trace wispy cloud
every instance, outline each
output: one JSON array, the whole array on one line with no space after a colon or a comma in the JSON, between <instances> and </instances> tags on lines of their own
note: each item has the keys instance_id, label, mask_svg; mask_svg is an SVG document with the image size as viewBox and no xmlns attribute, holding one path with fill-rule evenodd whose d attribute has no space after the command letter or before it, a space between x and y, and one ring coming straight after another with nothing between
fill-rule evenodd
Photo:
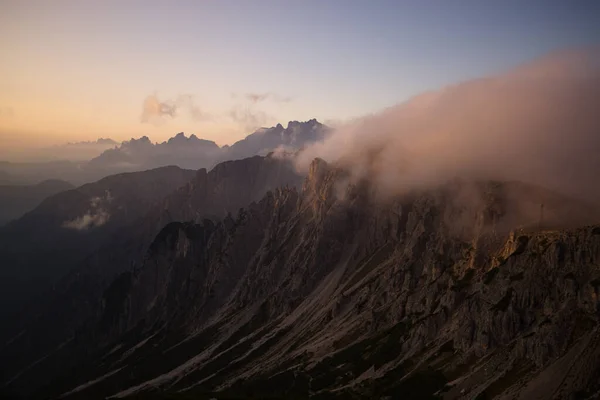
<instances>
[{"instance_id":1,"label":"wispy cloud","mask_svg":"<svg viewBox=\"0 0 600 400\"><path fill-rule=\"evenodd\" d=\"M82 216L63 222L62 227L69 229L72 229L80 231L104 225L109 221L110 215L105 206L113 200L111 193L107 189L105 196L102 197L98 196L90 198L90 208Z\"/></svg>"},{"instance_id":2,"label":"wispy cloud","mask_svg":"<svg viewBox=\"0 0 600 400\"><path fill-rule=\"evenodd\" d=\"M187 115L197 121L212 120L229 120L239 125L241 129L249 132L273 122L275 118L259 108L261 104L268 102L273 103L287 103L292 101L291 97L282 96L272 92L262 93L230 93L231 98L235 101L229 110L219 114L209 114L196 104L192 95L188 94L183 94L174 99L160 99L156 93L146 97L142 106L141 122L159 125L176 118L183 114Z\"/></svg>"},{"instance_id":3,"label":"wispy cloud","mask_svg":"<svg viewBox=\"0 0 600 400\"><path fill-rule=\"evenodd\" d=\"M90 228L104 225L110 218L109 214L106 210L102 209L98 209L93 212L89 212L79 217L69 221L64 222L62 226L65 228L77 230L81 231L86 230Z\"/></svg>"},{"instance_id":4,"label":"wispy cloud","mask_svg":"<svg viewBox=\"0 0 600 400\"><path fill-rule=\"evenodd\" d=\"M233 93L230 94L231 98L238 100L238 104L233 105L226 116L241 126L241 128L248 132L256 130L258 128L265 126L271 122L275 121L275 118L257 107L266 102L275 103L288 103L292 101L291 97L284 96L271 92L251 92L243 94Z\"/></svg>"},{"instance_id":5,"label":"wispy cloud","mask_svg":"<svg viewBox=\"0 0 600 400\"><path fill-rule=\"evenodd\" d=\"M277 103L288 103L292 101L291 97L283 96L270 92L266 92L262 93L246 93L244 96L247 100L254 104L261 103L259 102L269 101Z\"/></svg>"},{"instance_id":6,"label":"wispy cloud","mask_svg":"<svg viewBox=\"0 0 600 400\"><path fill-rule=\"evenodd\" d=\"M235 122L243 127L247 131L252 131L265 125L274 118L264 112L259 110L257 110L252 107L241 105L237 105L231 108L229 113L229 117Z\"/></svg>"},{"instance_id":7,"label":"wispy cloud","mask_svg":"<svg viewBox=\"0 0 600 400\"><path fill-rule=\"evenodd\" d=\"M176 99L160 100L155 93L146 97L143 103L142 108L141 122L159 125L169 119L173 119L179 116L182 112L188 115L195 120L204 120L212 118L209 114L201 110L201 108L195 104L193 96L189 94L185 94L179 95Z\"/></svg>"}]
</instances>

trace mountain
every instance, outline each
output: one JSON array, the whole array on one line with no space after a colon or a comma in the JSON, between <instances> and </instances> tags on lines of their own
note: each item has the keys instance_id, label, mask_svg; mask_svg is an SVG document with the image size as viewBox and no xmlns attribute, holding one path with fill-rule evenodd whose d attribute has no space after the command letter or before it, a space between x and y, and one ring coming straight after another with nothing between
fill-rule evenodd
<instances>
[{"instance_id":1,"label":"mountain","mask_svg":"<svg viewBox=\"0 0 600 400\"><path fill-rule=\"evenodd\" d=\"M59 180L47 180L35 185L0 185L0 227L8 222L21 216L35 207L45 198L60 192L74 188L71 184L67 182Z\"/></svg>"},{"instance_id":2,"label":"mountain","mask_svg":"<svg viewBox=\"0 0 600 400\"><path fill-rule=\"evenodd\" d=\"M55 259L78 253L68 247L10 271L53 271L70 266L65 276L55 276L51 290L40 293L3 322L0 331L0 395L30 398L112 398L203 399L298 398L595 399L600 393L600 301L600 221L597 180L599 144L597 132L598 86L598 57L589 69L576 67L570 61L553 67L533 65L498 76L461 83L362 119L297 152L287 152L287 143L294 143L295 124L260 130L238 145L219 149L223 152L261 151L278 142L277 149L267 157L254 157L195 172L188 183L165 194L137 216L87 246L86 256L70 263ZM113 195L87 197L88 211L60 222L67 231L102 231L114 217L105 205ZM62 232L43 229L11 233L9 250L18 252L20 261L39 244L28 242L36 231L41 244ZM17 279L3 279L20 291L30 288ZM154 145L144 139L134 145L149 151ZM306 175L301 189L297 170Z\"/></svg>"},{"instance_id":3,"label":"mountain","mask_svg":"<svg viewBox=\"0 0 600 400\"><path fill-rule=\"evenodd\" d=\"M321 141L325 138L330 129L320 123L315 118L305 122L290 121L285 129L281 124L271 128L264 128L257 131L227 148L225 152L225 157L232 159L247 157L251 155L260 154L265 154L275 149L299 149L310 144Z\"/></svg>"},{"instance_id":4,"label":"mountain","mask_svg":"<svg viewBox=\"0 0 600 400\"><path fill-rule=\"evenodd\" d=\"M5 382L5 389L24 390L62 370L63 377L38 390L38 397L95 398L131 396L141 398L370 398L493 397L500 394L530 398L566 393L594 394L598 389L600 340L596 293L600 276L600 227L580 227L596 210L551 191L515 182L478 182L454 180L435 189L417 190L384 203L375 198L371 179L348 184L348 172L315 159L302 189L279 188L234 214L221 218L168 223L154 238L138 264L119 275L102 293L101 309L83 325ZM27 332L16 336L2 351L2 359L16 361L30 338ZM543 217L539 217L540 199L548 199Z\"/></svg>"},{"instance_id":5,"label":"mountain","mask_svg":"<svg viewBox=\"0 0 600 400\"><path fill-rule=\"evenodd\" d=\"M261 129L230 146L220 147L212 141L199 138L193 134L188 137L182 132L161 143L154 143L146 136L116 144L110 139L99 139L95 142L85 142L73 143L44 150L43 162L0 162L0 184L35 184L47 179L62 179L78 185L95 181L114 174L139 171L173 165L186 169L211 168L223 161L246 158L258 155L265 155L272 151L281 149L296 150L323 139L330 129L315 120L310 120L305 122L291 121L286 128L279 124L275 127Z\"/></svg>"},{"instance_id":6,"label":"mountain","mask_svg":"<svg viewBox=\"0 0 600 400\"><path fill-rule=\"evenodd\" d=\"M214 142L197 138L194 134L187 138L183 133L179 133L174 137L162 143L153 144L146 135L139 139L132 139L113 149L107 150L90 161L86 168L123 169L129 169L150 168L167 165L177 165L183 168L197 169L211 164L215 161L220 149Z\"/></svg>"},{"instance_id":7,"label":"mountain","mask_svg":"<svg viewBox=\"0 0 600 400\"><path fill-rule=\"evenodd\" d=\"M266 157L257 156L242 160L223 162L208 172L204 169L197 171L189 182L168 194L146 210L141 217L127 221L119 217L119 229L112 229L110 235L95 236L92 246L87 242L84 247L86 257L70 263L71 271L54 285L51 292L37 296L41 301L35 301L24 309L19 316L6 323L0 331L2 342L11 341L10 346L2 349L1 359L10 361L10 369L19 368L34 361L41 355L85 327L103 308L102 295L116 275L136 267L143 261L144 255L156 235L164 225L176 220L196 220L201 221L205 218L212 218L216 221L262 197L269 190L281 187L301 185L302 177L298 176L291 161L270 155ZM17 242L33 235L28 230L23 237L13 231L13 241ZM96 212L95 215L113 214L107 208L106 213ZM2 365L0 371L6 371L8 366ZM35 268L37 260L32 260L31 264ZM19 340L9 339L18 334ZM65 252L64 243L59 241L64 247L59 252ZM47 209L57 208L55 203ZM109 197L116 197L112 190ZM98 204L97 211L104 206Z\"/></svg>"},{"instance_id":8,"label":"mountain","mask_svg":"<svg viewBox=\"0 0 600 400\"><path fill-rule=\"evenodd\" d=\"M212 141L200 139L194 135L188 137L182 132L165 142L153 144L147 136L137 139L132 139L113 149L108 150L90 161L86 168L91 169L103 169L107 171L122 169L129 169L150 168L165 165L177 165L183 168L199 169L211 167L218 163L226 160L241 159L257 155L265 155L278 148L299 149L304 146L324 139L328 129L314 119L304 122L290 121L286 129L280 124L271 128L262 128L230 146L221 148Z\"/></svg>"},{"instance_id":9,"label":"mountain","mask_svg":"<svg viewBox=\"0 0 600 400\"><path fill-rule=\"evenodd\" d=\"M143 215L158 201L193 178L196 171L183 170L177 167L165 167L148 171L115 175L105 178L100 181L62 192L47 198L37 207L20 218L0 228L1 290L2 313L9 310L26 298L44 288L50 287L55 281L101 246L105 239L114 235L123 227L131 224Z\"/></svg>"}]
</instances>

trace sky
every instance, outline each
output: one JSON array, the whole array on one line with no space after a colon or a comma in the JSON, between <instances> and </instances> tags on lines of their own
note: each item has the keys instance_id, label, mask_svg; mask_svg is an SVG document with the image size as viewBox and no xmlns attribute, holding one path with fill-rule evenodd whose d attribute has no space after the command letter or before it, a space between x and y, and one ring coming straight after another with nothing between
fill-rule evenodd
<instances>
[{"instance_id":1,"label":"sky","mask_svg":"<svg viewBox=\"0 0 600 400\"><path fill-rule=\"evenodd\" d=\"M0 146L37 146L109 137L119 141L146 135L154 141L162 141L181 131L215 141L220 145L231 144L258 127L314 118L329 123L344 121L390 107L420 93L454 83L499 72L554 51L600 44L600 2L591 0L556 1L396 0L198 0L194 1L78 0L0 0Z\"/></svg>"}]
</instances>

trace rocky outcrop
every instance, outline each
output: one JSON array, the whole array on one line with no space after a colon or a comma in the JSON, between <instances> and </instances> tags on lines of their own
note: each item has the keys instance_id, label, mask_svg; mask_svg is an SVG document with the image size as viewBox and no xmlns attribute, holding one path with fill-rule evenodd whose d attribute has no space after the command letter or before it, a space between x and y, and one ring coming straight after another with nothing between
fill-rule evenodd
<instances>
[{"instance_id":1,"label":"rocky outcrop","mask_svg":"<svg viewBox=\"0 0 600 400\"><path fill-rule=\"evenodd\" d=\"M472 183L455 181L434 190L415 192L382 205L366 180L339 188L346 174L316 159L301 192L291 189L276 190L237 213L215 222L170 223L155 238L141 266L123 274L104 292L102 316L90 332L103 331L88 359L73 373L41 391L71 398L198 396L221 398L384 398L546 398L593 397L599 390L598 346L600 227L569 228L565 223L579 223L581 205L545 191L542 198L551 199L542 220L531 215L539 188L520 198L524 187L514 183Z\"/></svg>"}]
</instances>

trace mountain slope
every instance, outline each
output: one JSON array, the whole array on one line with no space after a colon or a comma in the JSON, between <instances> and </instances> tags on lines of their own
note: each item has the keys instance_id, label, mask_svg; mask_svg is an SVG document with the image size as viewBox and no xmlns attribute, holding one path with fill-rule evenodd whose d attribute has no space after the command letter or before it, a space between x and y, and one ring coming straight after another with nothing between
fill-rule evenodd
<instances>
[{"instance_id":1,"label":"mountain slope","mask_svg":"<svg viewBox=\"0 0 600 400\"><path fill-rule=\"evenodd\" d=\"M46 198L57 193L71 189L73 189L73 185L67 182L58 180L49 180L33 185L0 185L0 227L8 222L21 216L38 205Z\"/></svg>"},{"instance_id":2,"label":"mountain slope","mask_svg":"<svg viewBox=\"0 0 600 400\"><path fill-rule=\"evenodd\" d=\"M38 359L58 345L72 338L74 333L83 329L97 319L103 305L102 293L117 274L137 267L143 262L144 254L156 235L164 225L176 220L191 221L211 218L218 220L248 204L263 197L266 191L282 186L292 187L301 184L302 178L298 176L290 160L258 156L246 159L221 163L208 172L204 169L197 171L189 182L153 204L142 216L121 227L102 240L97 242L96 248L65 277L54 285L52 293L45 294L43 303L33 305L20 321L13 321L5 330L11 343L0 348L0 359L7 361L1 365L5 374L12 374ZM79 348L75 353L64 357L73 362L81 353ZM57 371L51 366L44 374L49 376Z\"/></svg>"},{"instance_id":3,"label":"mountain slope","mask_svg":"<svg viewBox=\"0 0 600 400\"><path fill-rule=\"evenodd\" d=\"M104 240L119 231L122 227L132 223L147 212L154 203L184 184L194 176L195 172L174 167L167 167L154 170L111 176L94 183L84 185L78 188L59 193L44 200L38 207L0 229L0 250L2 285L1 303L4 311L10 309L42 288L48 288L74 266L98 248Z\"/></svg>"},{"instance_id":4,"label":"mountain slope","mask_svg":"<svg viewBox=\"0 0 600 400\"><path fill-rule=\"evenodd\" d=\"M339 190L347 174L316 160L302 191L279 189L241 211L218 222L170 223L156 236L141 266L121 275L103 292L103 310L94 326L72 339L89 351L89 360L40 392L74 398L103 398L107 395L152 397L174 393L221 398L308 398L370 398L388 396L407 398L466 397L491 398L498 395L548 398L560 393L595 393L600 370L594 360L599 349L597 292L600 279L600 227L570 229L564 224L579 224L589 218L589 212L568 199L552 202L544 219L532 225L530 210L537 200L518 196L524 186L512 183L472 183L455 181L431 191L417 192L384 204L374 201L368 180ZM10 383L17 388L22 377Z\"/></svg>"}]
</instances>

